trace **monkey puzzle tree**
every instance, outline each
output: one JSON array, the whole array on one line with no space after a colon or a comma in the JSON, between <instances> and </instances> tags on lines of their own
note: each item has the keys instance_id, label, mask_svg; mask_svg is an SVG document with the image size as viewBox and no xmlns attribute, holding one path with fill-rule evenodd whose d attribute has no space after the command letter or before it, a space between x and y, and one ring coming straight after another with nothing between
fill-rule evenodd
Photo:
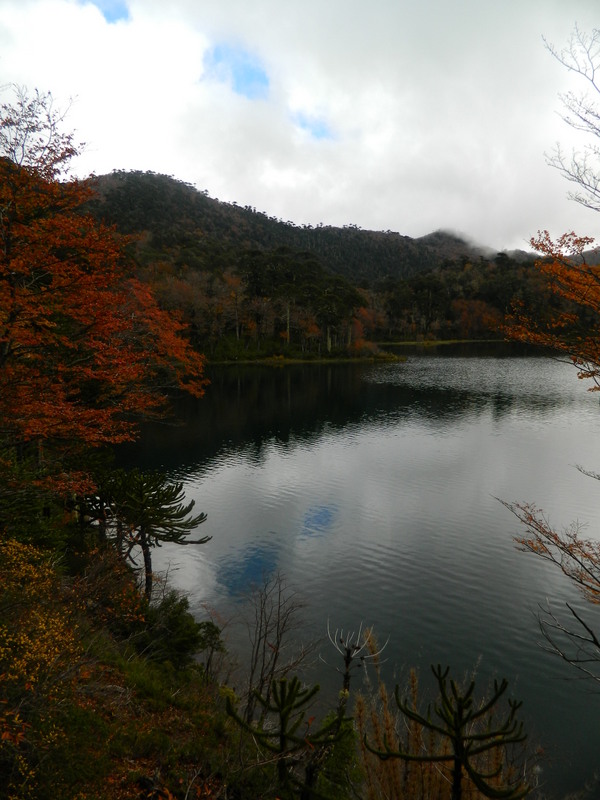
<instances>
[{"instance_id":1,"label":"monkey puzzle tree","mask_svg":"<svg viewBox=\"0 0 600 800\"><path fill-rule=\"evenodd\" d=\"M129 474L121 507L129 529L130 547L138 544L142 552L144 565L145 591L146 597L150 599L152 591L153 577L151 551L152 547L160 547L162 543L169 542L180 544L204 544L213 537L207 536L192 540L187 538L194 529L206 520L206 514L202 513L192 517L188 515L195 504L193 500L184 505L183 483L179 482L166 483L163 476L145 474L135 471Z\"/></svg>"},{"instance_id":2,"label":"monkey puzzle tree","mask_svg":"<svg viewBox=\"0 0 600 800\"><path fill-rule=\"evenodd\" d=\"M183 483L179 481L169 482L164 475L157 473L145 473L135 469L130 471L116 470L99 481L98 491L86 498L82 506L82 516L97 524L102 537L114 540L117 550L124 560L135 562L133 552L139 547L143 561L144 589L147 600L151 599L153 583L152 549L168 542L182 545L204 544L213 537L207 536L196 539L188 539L189 535L208 518L204 512L190 517L195 501L185 502Z\"/></svg>"},{"instance_id":3,"label":"monkey puzzle tree","mask_svg":"<svg viewBox=\"0 0 600 800\"><path fill-rule=\"evenodd\" d=\"M251 734L258 746L275 755L277 775L277 789L287 797L299 796L303 800L311 800L320 796L314 792L319 770L317 766L318 752L336 742L343 733L342 723L346 720L343 716L335 715L320 725L314 725L314 717L306 718L307 708L321 688L317 685L303 688L299 679L295 676L290 679L286 677L272 680L268 697L256 692L256 699L266 712L258 724L250 724L236 712L231 700L227 698L227 711L244 730ZM298 768L304 766L304 780L298 775Z\"/></svg>"},{"instance_id":4,"label":"monkey puzzle tree","mask_svg":"<svg viewBox=\"0 0 600 800\"><path fill-rule=\"evenodd\" d=\"M476 705L473 698L475 682L471 681L464 691L452 680L448 681L449 668L443 669L439 666L431 668L440 689L440 701L433 706L434 718L429 707L426 717L421 714L405 700L400 699L398 686L395 691L395 698L399 709L407 718L440 737L441 749L434 753L416 753L401 749L394 749L384 737L384 749L380 750L372 747L365 741L367 748L381 759L398 758L407 761L428 762L451 765L452 800L461 800L462 795L463 773L484 797L500 800L519 800L527 795L531 789L520 779L507 786L499 782L504 765L502 757L508 746L521 743L526 739L521 723L516 720L516 713L522 704L509 699L509 710L501 720L496 721L494 714L495 707L509 685L504 679L499 683L495 680L492 695ZM492 754L499 755L498 759L489 759L485 762L493 766L482 765L481 758Z\"/></svg>"},{"instance_id":5,"label":"monkey puzzle tree","mask_svg":"<svg viewBox=\"0 0 600 800\"><path fill-rule=\"evenodd\" d=\"M135 279L125 251L125 239L84 212L85 203L93 196L92 182L67 179L70 160L81 151L71 135L60 132L63 116L54 108L51 95L14 88L15 102L0 104L0 441L5 469L27 450L36 452L39 473L46 476L54 488L72 491L87 484L74 469L62 469L61 457L78 449L133 439L136 420L165 411L165 389L176 386L198 397L203 393L203 358L187 343L181 323L159 308L149 288Z\"/></svg>"}]
</instances>

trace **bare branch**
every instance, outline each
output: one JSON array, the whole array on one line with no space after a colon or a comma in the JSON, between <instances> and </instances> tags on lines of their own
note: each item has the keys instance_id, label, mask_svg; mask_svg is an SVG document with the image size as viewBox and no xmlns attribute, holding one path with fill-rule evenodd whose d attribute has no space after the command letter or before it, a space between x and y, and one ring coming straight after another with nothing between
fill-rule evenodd
<instances>
[{"instance_id":1,"label":"bare branch","mask_svg":"<svg viewBox=\"0 0 600 800\"><path fill-rule=\"evenodd\" d=\"M549 605L544 608L540 607L538 618L540 629L545 641L543 645L546 650L558 656L567 663L573 666L585 676L600 683L600 641L589 624L584 620L581 614L574 609L571 604L565 604L578 626L573 628L564 624L551 609Z\"/></svg>"},{"instance_id":2,"label":"bare branch","mask_svg":"<svg viewBox=\"0 0 600 800\"><path fill-rule=\"evenodd\" d=\"M561 116L564 122L570 127L596 139L600 139L600 106L595 96L600 94L600 29L593 29L588 35L575 26L567 47L560 50L544 39L545 46L555 59L569 71L580 77L588 90L579 94L569 91L559 96L563 109ZM569 181L580 188L568 194L571 199L593 210L600 211L600 148L595 144L588 144L580 151L574 149L570 156L566 156L559 145L546 158L549 165L556 169Z\"/></svg>"},{"instance_id":3,"label":"bare branch","mask_svg":"<svg viewBox=\"0 0 600 800\"><path fill-rule=\"evenodd\" d=\"M250 641L250 654L248 668L245 718L248 723L252 722L256 706L256 693L263 694L270 700L270 688L274 680L284 677L306 660L316 647L315 641L307 644L293 642L293 633L302 627L300 615L305 605L295 591L288 589L284 576L278 573L273 576L264 578L262 584L254 589L250 597L250 617L247 622L248 634Z\"/></svg>"},{"instance_id":4,"label":"bare branch","mask_svg":"<svg viewBox=\"0 0 600 800\"><path fill-rule=\"evenodd\" d=\"M548 520L539 509L527 504L508 503L501 501L526 527L527 535L515 539L520 550L532 553L556 565L580 590L585 599L594 604L600 604L600 542L580 537L581 524L575 523L559 533L552 528ZM586 677L600 682L600 640L592 627L570 603L565 604L572 618L571 625L564 624L548 605L539 609L538 622L544 640L542 647L576 668ZM598 479L598 474L577 467L583 474Z\"/></svg>"},{"instance_id":5,"label":"bare branch","mask_svg":"<svg viewBox=\"0 0 600 800\"><path fill-rule=\"evenodd\" d=\"M527 535L514 538L520 550L531 552L559 567L563 573L577 585L588 600L594 603L600 603L600 542L582 537L583 525L576 521L561 532L556 531L541 510L531 504L509 503L501 500L502 504L512 512L526 527Z\"/></svg>"}]
</instances>

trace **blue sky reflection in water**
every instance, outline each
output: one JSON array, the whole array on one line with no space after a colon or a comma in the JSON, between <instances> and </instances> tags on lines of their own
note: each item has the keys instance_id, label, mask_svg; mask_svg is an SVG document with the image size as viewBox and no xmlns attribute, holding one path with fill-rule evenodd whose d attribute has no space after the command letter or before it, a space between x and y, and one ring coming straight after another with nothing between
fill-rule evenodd
<instances>
[{"instance_id":1,"label":"blue sky reflection in water","mask_svg":"<svg viewBox=\"0 0 600 800\"><path fill-rule=\"evenodd\" d=\"M277 548L273 542L259 542L249 546L237 554L222 558L217 564L215 572L217 582L229 595L241 598L246 597L253 587L261 585L262 581L270 578L277 572L278 556Z\"/></svg>"},{"instance_id":2,"label":"blue sky reflection in water","mask_svg":"<svg viewBox=\"0 0 600 800\"><path fill-rule=\"evenodd\" d=\"M239 552L222 557L215 566L215 576L218 586L229 595L244 600L254 587L261 585L264 579L272 578L278 572L280 559L280 548L279 537L274 532L269 539L258 540ZM336 515L336 508L332 506L318 506L309 509L304 516L300 536L325 536L332 525Z\"/></svg>"},{"instance_id":3,"label":"blue sky reflection in water","mask_svg":"<svg viewBox=\"0 0 600 800\"><path fill-rule=\"evenodd\" d=\"M429 663L449 664L458 676L476 666L482 687L493 677L507 677L514 695L525 702L523 711L532 744L542 744L549 757L544 767L556 790L574 790L595 767L595 715L587 690L560 660L540 650L535 609L549 597L557 611L574 601L600 629L599 609L585 606L569 584L549 565L517 551L512 538L519 530L517 522L496 498L535 502L559 527L577 519L590 524L585 534L594 537L600 529L596 482L578 472L575 464L598 470L596 441L600 428L598 397L587 393L571 367L541 358L442 357L431 355L388 366L334 366L290 371L237 371L216 374L206 399L193 409L186 427L166 435L149 431L138 454L153 457L185 481L187 494L208 517L203 530L215 538L202 548L161 548L160 557L175 583L192 594L192 605L201 615L205 603L226 617L238 610L240 593L263 574L281 570L306 602L307 635L323 637L328 617L333 628L356 629L361 622L374 626L382 642L390 635L385 668L390 684L417 665L426 686ZM318 677L324 688L337 689L335 669L323 667Z\"/></svg>"},{"instance_id":4,"label":"blue sky reflection in water","mask_svg":"<svg viewBox=\"0 0 600 800\"><path fill-rule=\"evenodd\" d=\"M335 519L337 509L335 505L322 505L309 508L304 517L302 533L308 535L325 535L331 527Z\"/></svg>"}]
</instances>

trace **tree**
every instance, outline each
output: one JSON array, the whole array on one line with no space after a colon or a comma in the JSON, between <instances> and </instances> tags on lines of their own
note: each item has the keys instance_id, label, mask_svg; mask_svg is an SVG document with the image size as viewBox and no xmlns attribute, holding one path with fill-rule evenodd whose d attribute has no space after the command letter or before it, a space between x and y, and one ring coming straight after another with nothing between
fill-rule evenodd
<instances>
[{"instance_id":1,"label":"tree","mask_svg":"<svg viewBox=\"0 0 600 800\"><path fill-rule=\"evenodd\" d=\"M507 321L506 333L513 338L545 346L567 356L577 369L579 378L591 380L591 390L600 390L600 266L596 252L590 252L593 238L567 233L553 241L546 230L530 241L542 258L536 262L537 271L545 278L555 300L534 311L522 302ZM502 502L525 526L527 534L515 538L521 550L533 553L559 567L565 575L577 585L586 599L593 603L600 603L600 548L595 541L582 537L579 523L574 523L563 531L557 531L541 510L532 504ZM549 649L594 680L600 680L600 639L579 611L567 603L571 619L567 626L549 607L540 611L538 621ZM570 197L595 211L600 211L600 146L597 142L586 147L583 153L574 152L568 161L559 147L549 162L579 187ZM568 69L585 79L594 92L600 93L596 77L600 62L600 30L594 29L591 34L584 34L576 27L567 48L559 52L549 44L549 51ZM600 139L600 106L586 95L578 95L571 92L561 97L565 111L564 118L569 126ZM584 474L599 479L600 475L580 468Z\"/></svg>"},{"instance_id":2,"label":"tree","mask_svg":"<svg viewBox=\"0 0 600 800\"><path fill-rule=\"evenodd\" d=\"M578 94L570 91L560 96L564 111L562 118L573 129L588 134L597 139L600 138L600 107L594 98L593 94L600 95L600 85L597 79L598 68L600 64L600 29L593 29L590 34L580 31L576 25L567 46L559 51L546 41L547 48L556 59L571 72L581 77L593 93L591 97L585 92ZM585 146L582 151L573 150L570 156L565 154L559 144L548 158L548 163L560 171L565 178L576 185L578 189L568 194L573 200L596 211L600 211L600 145L593 143Z\"/></svg>"},{"instance_id":3,"label":"tree","mask_svg":"<svg viewBox=\"0 0 600 800\"><path fill-rule=\"evenodd\" d=\"M247 723L251 723L254 717L258 695L264 696L268 703L272 684L299 667L314 649L314 644L302 645L297 647L290 641L295 631L301 628L300 614L305 605L293 590L288 588L284 577L279 572L272 576L265 576L261 584L253 589L250 597L251 617L247 624L250 647L248 662L246 705L244 715Z\"/></svg>"},{"instance_id":4,"label":"tree","mask_svg":"<svg viewBox=\"0 0 600 800\"><path fill-rule=\"evenodd\" d=\"M600 542L582 537L580 523L573 523L563 531L557 531L542 511L532 504L502 502L525 526L527 535L515 537L521 551L532 553L558 567L580 590L584 598L593 604L600 604ZM571 619L568 626L548 607L539 609L538 621L548 649L576 668L587 677L600 682L600 638L586 619L571 603L566 603ZM582 470L585 474L600 480L600 475Z\"/></svg>"},{"instance_id":5,"label":"tree","mask_svg":"<svg viewBox=\"0 0 600 800\"><path fill-rule=\"evenodd\" d=\"M388 643L389 638L381 648L376 648L372 629L367 629L363 632L362 624L360 625L357 633L351 632L344 633L343 629L338 631L338 628L332 636L328 620L327 629L327 635L330 642L338 653L342 656L344 666L343 670L337 669L343 677L342 690L340 694L340 707L345 708L349 694L352 672L365 666L367 662L374 661L378 663L379 658Z\"/></svg>"},{"instance_id":6,"label":"tree","mask_svg":"<svg viewBox=\"0 0 600 800\"><path fill-rule=\"evenodd\" d=\"M523 302L518 303L505 322L504 331L512 338L542 346L566 355L577 368L579 377L592 379L597 389L600 372L600 340L597 333L600 316L600 265L587 263L586 251L594 241L589 237L580 237L571 232L563 235L555 242L545 230L531 240L531 244L543 257L536 262L536 268L545 279L552 296L544 308L533 311Z\"/></svg>"},{"instance_id":7,"label":"tree","mask_svg":"<svg viewBox=\"0 0 600 800\"><path fill-rule=\"evenodd\" d=\"M189 515L196 502L184 503L183 482L169 482L160 473L144 473L136 469L129 471L116 470L100 483L97 493L86 499L81 515L96 522L102 535L115 541L117 550L125 560L129 559L135 562L132 555L138 546L141 550L143 561L144 589L147 600L152 599L153 575L151 550L167 542L185 545L190 544L204 544L213 537L208 536L192 540L186 537L207 519L206 514Z\"/></svg>"},{"instance_id":8,"label":"tree","mask_svg":"<svg viewBox=\"0 0 600 800\"><path fill-rule=\"evenodd\" d=\"M578 369L580 378L592 378L597 388L600 362L600 344L596 335L600 318L600 270L597 253L589 253L593 238L567 232L554 242L546 230L531 239L531 244L541 257L536 263L537 270L544 278L555 299L541 309L533 309L521 302L507 321L506 331L510 337L546 346L568 355ZM569 127L592 136L593 141L581 151L574 150L569 158L558 147L548 161L578 188L568 196L597 212L600 208L600 104L586 93L576 94L571 91L561 96L564 111L563 118ZM600 86L596 78L600 64L600 29L593 29L590 34L583 33L576 25L567 47L559 51L550 43L545 44L553 56L571 72L581 77L595 94L600 94Z\"/></svg>"},{"instance_id":9,"label":"tree","mask_svg":"<svg viewBox=\"0 0 600 800\"><path fill-rule=\"evenodd\" d=\"M396 704L405 717L441 737L441 747L437 753L418 753L401 748L395 749L384 736L383 749L372 747L365 741L367 748L383 760L396 758L412 762L451 763L452 800L461 800L462 794L463 773L484 797L508 800L519 800L527 795L531 789L520 779L509 785L501 785L496 780L501 777L504 764L502 758L491 768L482 765L477 760L494 752L502 754L508 746L524 742L526 737L521 724L515 717L521 703L509 699L509 710L499 722L494 719L494 709L509 685L504 679L499 683L495 681L491 696L478 704L474 704L474 680L463 691L453 679L448 683L449 668L444 669L440 665L431 667L440 691L440 701L433 706L434 719L429 708L425 717L406 700L400 698L398 686L395 691Z\"/></svg>"},{"instance_id":10,"label":"tree","mask_svg":"<svg viewBox=\"0 0 600 800\"><path fill-rule=\"evenodd\" d=\"M85 213L84 206L93 196L93 182L67 179L70 159L81 151L71 135L60 132L63 115L55 109L51 95L16 88L14 104L0 104L0 441L9 452L22 452L35 446L40 473L49 475L54 487L71 490L85 484L75 473L61 475L60 456L73 450L133 439L139 418L166 412L166 388L177 387L199 397L204 392L203 357L192 349L176 316L160 310L149 288L135 279L126 252L127 240Z\"/></svg>"},{"instance_id":11,"label":"tree","mask_svg":"<svg viewBox=\"0 0 600 800\"><path fill-rule=\"evenodd\" d=\"M76 604L51 558L35 547L0 536L0 798L29 798L38 796L40 774L60 749L63 739L64 706L69 702L78 673L85 661Z\"/></svg>"},{"instance_id":12,"label":"tree","mask_svg":"<svg viewBox=\"0 0 600 800\"><path fill-rule=\"evenodd\" d=\"M320 765L316 751L330 746L338 740L342 734L344 719L336 715L317 726L313 725L314 717L306 718L307 709L319 690L318 684L304 689L298 677L284 678L272 680L267 697L255 691L256 700L265 709L258 724L249 724L242 716L238 715L229 697L227 701L227 711L243 729L252 735L257 745L274 754L277 770L277 788L288 797L293 797L298 789L300 800L311 800L319 796L314 791ZM304 765L304 781L297 773L299 765Z\"/></svg>"},{"instance_id":13,"label":"tree","mask_svg":"<svg viewBox=\"0 0 600 800\"><path fill-rule=\"evenodd\" d=\"M424 336L430 335L434 327L445 320L450 305L448 294L444 287L439 275L435 273L429 273L419 276L413 281L412 286L417 312L417 316L420 321L421 331Z\"/></svg>"}]
</instances>

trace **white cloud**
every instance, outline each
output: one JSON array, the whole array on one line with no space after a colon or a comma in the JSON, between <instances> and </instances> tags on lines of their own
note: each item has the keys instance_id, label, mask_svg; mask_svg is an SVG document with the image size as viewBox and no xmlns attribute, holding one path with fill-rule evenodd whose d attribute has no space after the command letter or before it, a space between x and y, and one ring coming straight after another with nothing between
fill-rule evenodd
<instances>
[{"instance_id":1,"label":"white cloud","mask_svg":"<svg viewBox=\"0 0 600 800\"><path fill-rule=\"evenodd\" d=\"M594 234L600 219L566 199L568 184L545 163L544 154L559 140L569 145L574 135L559 119L559 93L577 84L543 47L542 35L559 46L565 44L576 21L586 31L597 25L597 0L506 0L502 3L485 0L426 0L418 4L405 0L288 0L202 0L95 0L0 0L0 86L12 82L51 91L60 105L76 97L68 119L88 148L77 169L101 173L117 168L146 169L175 175L224 200L235 201L299 223L352 224L417 236L445 226L495 248L521 246L542 226L556 233L569 229Z\"/></svg>"}]
</instances>

